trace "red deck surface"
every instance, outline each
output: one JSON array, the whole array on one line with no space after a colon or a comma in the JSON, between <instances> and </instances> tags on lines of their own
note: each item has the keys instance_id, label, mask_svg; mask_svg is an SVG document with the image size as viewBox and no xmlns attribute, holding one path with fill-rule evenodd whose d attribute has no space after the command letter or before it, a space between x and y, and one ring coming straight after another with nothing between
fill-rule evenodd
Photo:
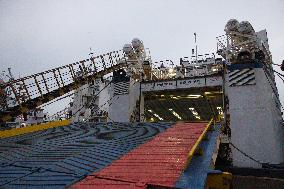
<instances>
[{"instance_id":1,"label":"red deck surface","mask_svg":"<svg viewBox=\"0 0 284 189\"><path fill-rule=\"evenodd\" d=\"M204 123L179 123L158 135L153 139L143 144L122 157L100 171L92 174L88 176L80 182L74 184L69 188L76 189L80 188L87 189L93 188L106 189L112 189L143 188L147 188L147 184L163 186L174 187L175 183L184 169L188 158L188 154L207 125Z\"/></svg>"}]
</instances>

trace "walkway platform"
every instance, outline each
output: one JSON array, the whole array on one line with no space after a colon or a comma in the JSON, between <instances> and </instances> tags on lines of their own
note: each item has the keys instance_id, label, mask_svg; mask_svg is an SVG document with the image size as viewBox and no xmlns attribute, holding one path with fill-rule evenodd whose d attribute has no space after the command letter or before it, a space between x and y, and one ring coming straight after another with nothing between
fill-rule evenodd
<instances>
[{"instance_id":1,"label":"walkway platform","mask_svg":"<svg viewBox=\"0 0 284 189\"><path fill-rule=\"evenodd\" d=\"M100 171L87 176L86 178L72 186L71 189L76 189L103 188L107 189L141 188L148 188L148 186L159 186L173 188L192 157L197 145L205 135L206 131L206 123L178 123L171 128L133 150Z\"/></svg>"}]
</instances>

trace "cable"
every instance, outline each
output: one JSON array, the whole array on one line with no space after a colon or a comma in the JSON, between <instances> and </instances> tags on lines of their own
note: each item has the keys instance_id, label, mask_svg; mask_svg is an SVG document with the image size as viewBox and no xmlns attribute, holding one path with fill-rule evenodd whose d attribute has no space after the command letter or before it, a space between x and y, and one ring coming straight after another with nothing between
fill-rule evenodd
<instances>
[{"instance_id":1,"label":"cable","mask_svg":"<svg viewBox=\"0 0 284 189\"><path fill-rule=\"evenodd\" d=\"M263 167L265 167L265 166L270 168L274 168L276 169L281 167L278 167L269 163L264 163L258 160L257 160L241 150L232 143L230 141L229 144L243 155L253 161L259 164Z\"/></svg>"},{"instance_id":2,"label":"cable","mask_svg":"<svg viewBox=\"0 0 284 189\"><path fill-rule=\"evenodd\" d=\"M267 80L270 86L271 87L273 92L276 97L278 97L279 103L281 108L284 110L284 108L281 103L279 99L279 95L272 85L268 77L269 77L267 71L268 69L274 72L274 70L270 68L269 69L265 63L263 64L266 69L264 69L264 72Z\"/></svg>"},{"instance_id":3,"label":"cable","mask_svg":"<svg viewBox=\"0 0 284 189\"><path fill-rule=\"evenodd\" d=\"M61 118L59 117L61 116L68 111L69 107L70 106L66 106L65 108L57 112L52 115L48 116L49 121L50 120L54 120L57 116L57 118ZM66 114L65 117L66 119Z\"/></svg>"},{"instance_id":4,"label":"cable","mask_svg":"<svg viewBox=\"0 0 284 189\"><path fill-rule=\"evenodd\" d=\"M273 63L270 64L275 65L281 67L281 65Z\"/></svg>"},{"instance_id":5,"label":"cable","mask_svg":"<svg viewBox=\"0 0 284 189\"><path fill-rule=\"evenodd\" d=\"M62 97L50 102L50 103L42 105L43 106L39 106L42 108L51 104L58 101L71 96L78 92L79 92L86 89L86 88L90 88L89 87L88 83L87 86L83 88L78 90L78 89L70 94L67 95ZM54 115L58 113L59 112L55 113Z\"/></svg>"},{"instance_id":6,"label":"cable","mask_svg":"<svg viewBox=\"0 0 284 189\"><path fill-rule=\"evenodd\" d=\"M273 69L274 72L283 77L284 77L284 75L274 70Z\"/></svg>"},{"instance_id":7,"label":"cable","mask_svg":"<svg viewBox=\"0 0 284 189\"><path fill-rule=\"evenodd\" d=\"M56 102L65 98L72 96L74 93L74 92L70 94L63 97L57 99L47 104L45 104L39 107L41 107L42 108L54 103L55 102Z\"/></svg>"},{"instance_id":8,"label":"cable","mask_svg":"<svg viewBox=\"0 0 284 189\"><path fill-rule=\"evenodd\" d=\"M97 108L96 112L103 106L107 103L108 103L116 96L112 96L109 100L106 101L108 102L106 102ZM128 87L130 88L136 84L137 83L139 82L134 80L133 84ZM115 101L119 99L119 96L117 96L117 97L114 101L109 104L110 105ZM108 118L113 122L115 121L113 120L107 115L105 116ZM85 119L88 119L92 116L94 115L90 115ZM94 99L93 97L92 101ZM88 108L90 108L89 106Z\"/></svg>"},{"instance_id":9,"label":"cable","mask_svg":"<svg viewBox=\"0 0 284 189\"><path fill-rule=\"evenodd\" d=\"M95 98L97 98L100 93L109 85L114 81L112 79L108 84L104 86L104 88L99 91L98 94L96 94L94 98L92 100ZM73 114L72 115L70 118L74 117L78 112L82 110L85 106L84 105Z\"/></svg>"},{"instance_id":10,"label":"cable","mask_svg":"<svg viewBox=\"0 0 284 189\"><path fill-rule=\"evenodd\" d=\"M75 94L75 92L78 92L83 90L87 88L89 86L87 86L74 92L71 91L69 92L73 92L72 93L57 99L55 99L55 100L41 106L40 107L42 108L51 104L53 104L53 103L63 99L71 96Z\"/></svg>"},{"instance_id":11,"label":"cable","mask_svg":"<svg viewBox=\"0 0 284 189\"><path fill-rule=\"evenodd\" d=\"M229 144L242 154L253 161L258 163L262 165L263 163L255 159L244 152L234 145L233 143L229 142Z\"/></svg>"},{"instance_id":12,"label":"cable","mask_svg":"<svg viewBox=\"0 0 284 189\"><path fill-rule=\"evenodd\" d=\"M276 73L278 76L283 82L284 84L284 79L282 78L280 74Z\"/></svg>"},{"instance_id":13,"label":"cable","mask_svg":"<svg viewBox=\"0 0 284 189\"><path fill-rule=\"evenodd\" d=\"M284 75L273 69L273 67L271 68L267 67L264 63L265 68L269 69L274 72L278 74L283 77L284 77ZM279 66L281 66L280 64ZM273 64L273 63L272 62L272 64ZM277 64L276 63L276 65L277 65Z\"/></svg>"},{"instance_id":14,"label":"cable","mask_svg":"<svg viewBox=\"0 0 284 189\"><path fill-rule=\"evenodd\" d=\"M99 109L105 105L106 105L106 103L109 103L114 97L114 96L108 100L103 104L97 108L98 109L94 112L97 113ZM92 116L94 115L89 115L86 119L88 120L91 116ZM118 95L116 100L120 97ZM111 121L112 119L107 116ZM111 104L111 103L110 102L110 104Z\"/></svg>"}]
</instances>

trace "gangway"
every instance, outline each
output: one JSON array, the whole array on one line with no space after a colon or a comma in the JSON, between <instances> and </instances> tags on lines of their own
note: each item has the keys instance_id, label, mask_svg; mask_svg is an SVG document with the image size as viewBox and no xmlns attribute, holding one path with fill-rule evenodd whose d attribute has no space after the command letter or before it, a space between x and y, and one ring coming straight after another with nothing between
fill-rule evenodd
<instances>
[{"instance_id":1,"label":"gangway","mask_svg":"<svg viewBox=\"0 0 284 189\"><path fill-rule=\"evenodd\" d=\"M4 94L6 99L6 103L0 105L0 122L4 122L10 120L14 117L24 113L31 109L33 109L58 97L78 88L79 87L96 78L101 77L114 71L115 70L126 66L126 57L122 50L111 52L87 59L63 66L42 72L21 78L5 83L1 86L1 90Z\"/></svg>"}]
</instances>

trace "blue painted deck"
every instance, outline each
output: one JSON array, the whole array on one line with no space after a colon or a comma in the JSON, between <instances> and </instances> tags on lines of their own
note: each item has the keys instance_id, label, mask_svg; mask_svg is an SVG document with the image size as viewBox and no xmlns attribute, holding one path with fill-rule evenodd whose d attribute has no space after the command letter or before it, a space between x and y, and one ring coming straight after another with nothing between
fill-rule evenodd
<instances>
[{"instance_id":1,"label":"blue painted deck","mask_svg":"<svg viewBox=\"0 0 284 189\"><path fill-rule=\"evenodd\" d=\"M63 188L83 178L89 174L98 171L108 165L126 153L147 141L168 128L171 127L172 123L140 123L136 124L124 123L77 123L69 126L59 127L4 139L0 139L0 188L13 188L30 189L37 188L54 189Z\"/></svg>"}]
</instances>

